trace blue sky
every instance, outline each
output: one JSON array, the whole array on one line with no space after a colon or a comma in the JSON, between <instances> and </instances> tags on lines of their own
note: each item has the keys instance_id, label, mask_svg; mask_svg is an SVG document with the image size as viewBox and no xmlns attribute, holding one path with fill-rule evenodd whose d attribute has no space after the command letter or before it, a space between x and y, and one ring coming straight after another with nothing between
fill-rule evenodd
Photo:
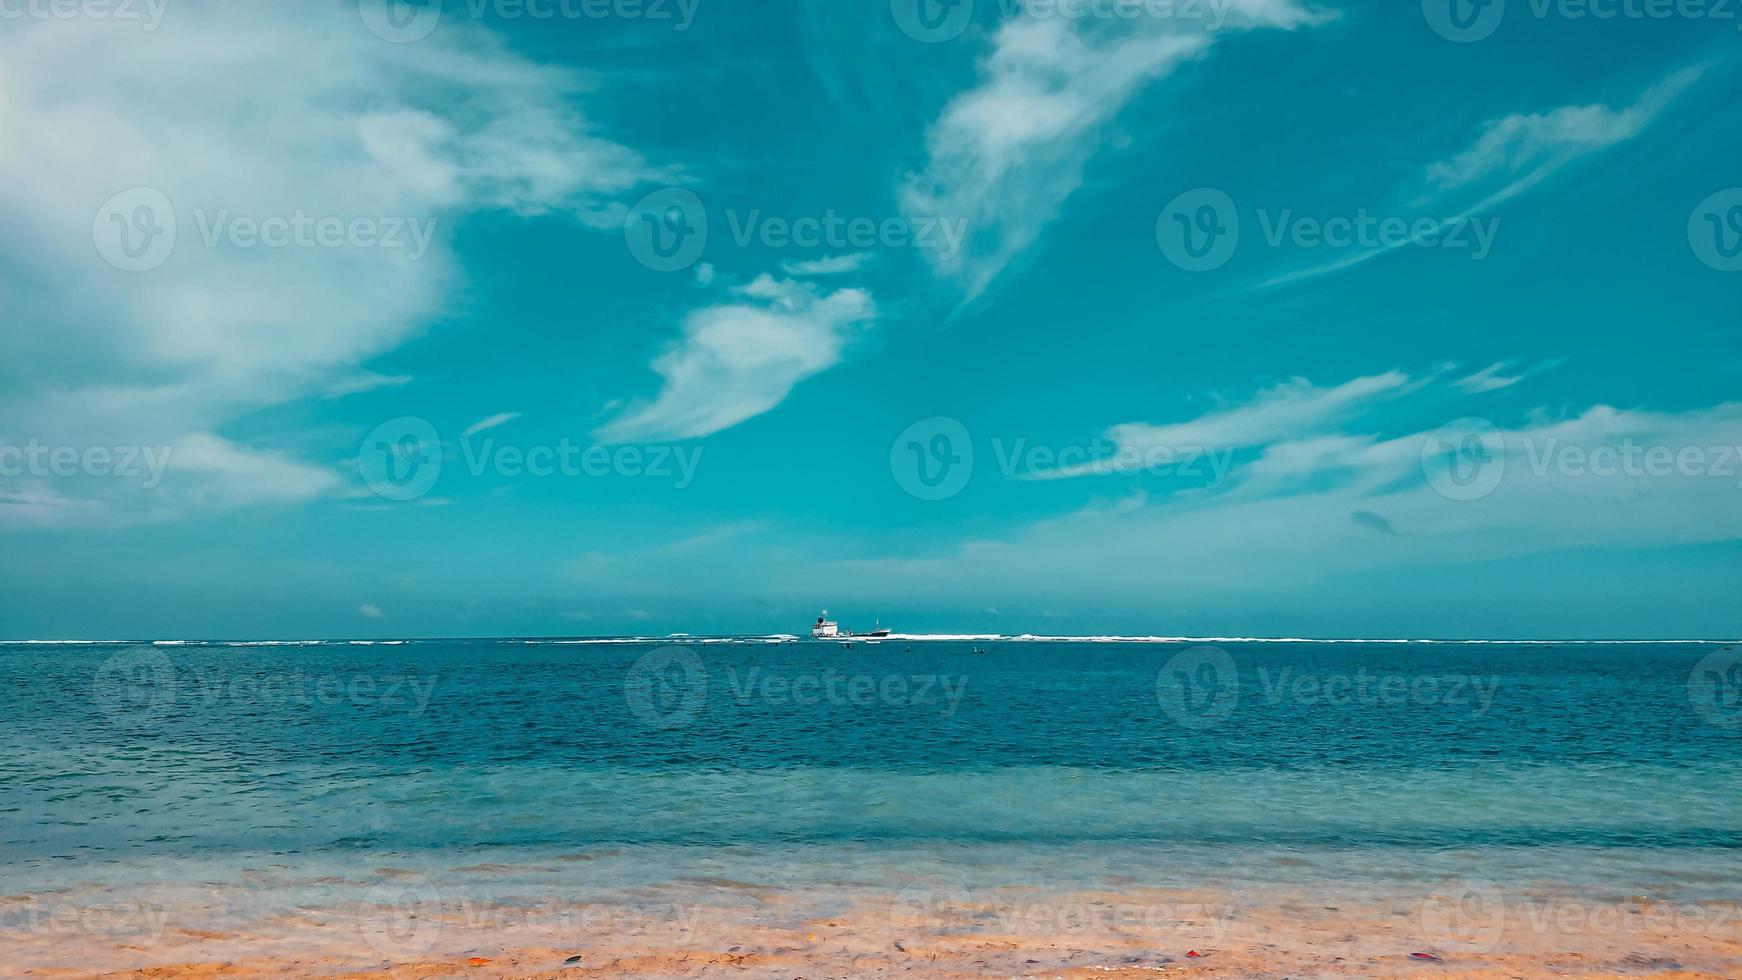
<instances>
[{"instance_id":1,"label":"blue sky","mask_svg":"<svg viewBox=\"0 0 1742 980\"><path fill-rule=\"evenodd\" d=\"M256 637L797 631L825 605L852 627L878 617L903 629L1190 635L1616 637L1742 635L1742 258L1742 108L1737 105L1742 14L1595 17L1569 5L1204 0L1203 4L643 1L233 4L140 0L126 16L18 16L0 38L0 637Z\"/></svg>"}]
</instances>

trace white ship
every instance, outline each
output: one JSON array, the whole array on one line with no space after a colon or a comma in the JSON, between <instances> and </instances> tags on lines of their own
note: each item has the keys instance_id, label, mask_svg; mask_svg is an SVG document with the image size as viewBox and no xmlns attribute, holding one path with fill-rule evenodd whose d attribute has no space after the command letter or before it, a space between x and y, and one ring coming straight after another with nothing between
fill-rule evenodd
<instances>
[{"instance_id":1,"label":"white ship","mask_svg":"<svg viewBox=\"0 0 1742 980\"><path fill-rule=\"evenodd\" d=\"M840 629L839 624L827 618L827 610L823 610L811 628L810 634L813 639L880 638L888 637L891 633L890 628L875 625L872 631L864 633L855 633Z\"/></svg>"},{"instance_id":2,"label":"white ship","mask_svg":"<svg viewBox=\"0 0 1742 980\"><path fill-rule=\"evenodd\" d=\"M813 625L810 634L815 639L837 638L840 634L838 623L827 619L827 611L825 609Z\"/></svg>"}]
</instances>

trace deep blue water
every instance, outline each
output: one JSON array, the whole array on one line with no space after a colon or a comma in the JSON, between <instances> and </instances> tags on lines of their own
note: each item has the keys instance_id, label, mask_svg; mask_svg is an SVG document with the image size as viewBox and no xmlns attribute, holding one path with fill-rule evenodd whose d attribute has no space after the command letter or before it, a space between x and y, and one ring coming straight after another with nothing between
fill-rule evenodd
<instances>
[{"instance_id":1,"label":"deep blue water","mask_svg":"<svg viewBox=\"0 0 1742 980\"><path fill-rule=\"evenodd\" d=\"M261 854L347 861L383 854L463 861L475 853L534 855L608 847L845 847L857 853L968 844L1016 848L1096 847L1116 865L1118 849L1253 850L1428 855L1487 849L1563 862L1568 876L1590 870L1588 854L1665 866L1736 868L1742 831L1742 723L1736 654L1720 645L1224 644L1215 652L1178 644L892 641L877 644L567 644L508 640L282 646L0 645L0 866L41 877L191 858L245 863Z\"/></svg>"}]
</instances>

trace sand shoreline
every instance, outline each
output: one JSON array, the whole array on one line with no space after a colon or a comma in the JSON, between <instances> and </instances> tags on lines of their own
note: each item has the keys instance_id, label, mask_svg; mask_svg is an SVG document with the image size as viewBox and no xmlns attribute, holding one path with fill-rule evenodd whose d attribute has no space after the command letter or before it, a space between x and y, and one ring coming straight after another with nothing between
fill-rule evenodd
<instances>
[{"instance_id":1,"label":"sand shoreline","mask_svg":"<svg viewBox=\"0 0 1742 980\"><path fill-rule=\"evenodd\" d=\"M78 930L78 916L64 916L61 928L7 928L0 937L8 952L0 976L283 977L321 975L391 978L451 976L503 977L912 976L939 977L1369 976L1722 978L1742 975L1742 916L1733 902L1670 905L1646 899L1518 889L1501 894L1486 882L1456 883L1427 895L1338 899L1320 890L1257 895L1193 889L1052 892L1014 887L969 895L947 880L922 880L898 893L796 893L744 881L684 882L684 894L707 904L493 903L477 906L419 906L405 901L298 910L238 926L206 928L195 908L178 909L142 936Z\"/></svg>"}]
</instances>

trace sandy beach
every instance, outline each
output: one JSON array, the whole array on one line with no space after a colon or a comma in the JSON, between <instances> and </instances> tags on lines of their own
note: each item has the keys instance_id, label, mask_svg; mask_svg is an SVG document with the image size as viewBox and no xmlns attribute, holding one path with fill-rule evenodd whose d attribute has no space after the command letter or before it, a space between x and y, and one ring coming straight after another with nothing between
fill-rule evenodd
<instances>
[{"instance_id":1,"label":"sandy beach","mask_svg":"<svg viewBox=\"0 0 1742 980\"><path fill-rule=\"evenodd\" d=\"M410 902L308 908L224 931L203 928L196 909L167 910L146 932L129 934L118 917L107 934L74 930L106 921L94 907L50 922L17 914L33 900L11 896L9 925L35 924L0 936L9 953L0 973L19 976L274 977L337 975L364 977L798 977L908 975L930 977L1132 977L1166 975L1221 977L1377 976L1722 978L1742 975L1742 927L1734 903L1668 904L1645 898L1495 890L1486 883L1449 882L1429 895L1337 899L1321 890L1244 894L1172 889L1054 892L1023 888L967 894L948 880L919 881L899 893L809 894L722 879L671 883L658 898L633 904Z\"/></svg>"}]
</instances>

